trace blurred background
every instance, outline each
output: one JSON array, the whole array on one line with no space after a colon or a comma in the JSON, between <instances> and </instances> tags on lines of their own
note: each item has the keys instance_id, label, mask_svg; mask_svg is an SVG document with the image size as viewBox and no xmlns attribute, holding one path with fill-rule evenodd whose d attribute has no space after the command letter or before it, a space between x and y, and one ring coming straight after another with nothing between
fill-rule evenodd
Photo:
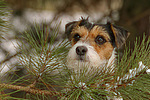
<instances>
[{"instance_id":1,"label":"blurred background","mask_svg":"<svg viewBox=\"0 0 150 100\"><path fill-rule=\"evenodd\" d=\"M7 32L4 32L0 33L4 37L0 39L0 63L3 67L0 72L3 73L10 69L10 65L11 66L18 62L17 61L16 59L17 55L21 53L18 49L18 45L22 45L21 42L15 37L24 33L30 29L34 29L34 23L37 23L41 28L42 29L47 26L50 28L49 37L51 32L56 25L60 25L58 27L59 34L56 40L58 41L66 38L65 34L64 36L65 24L71 21L78 20L79 20L81 16L85 17L85 18L89 16L89 20L95 23L99 23L106 24L108 20L109 21L119 26L121 26L128 30L131 34L127 41L128 43L130 40L130 44L132 48L134 46L134 42L136 39L136 37L142 37L145 33L149 38L150 34L150 0L5 0L6 2L7 8L10 11L4 10L4 12L7 13L7 16L1 16L2 20L8 21L10 26L7 30Z\"/></svg>"}]
</instances>

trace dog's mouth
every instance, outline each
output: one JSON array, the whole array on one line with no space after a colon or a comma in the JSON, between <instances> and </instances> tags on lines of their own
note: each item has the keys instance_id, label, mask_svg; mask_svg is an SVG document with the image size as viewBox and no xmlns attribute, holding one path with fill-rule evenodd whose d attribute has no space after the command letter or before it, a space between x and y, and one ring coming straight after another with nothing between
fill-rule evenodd
<instances>
[{"instance_id":1,"label":"dog's mouth","mask_svg":"<svg viewBox=\"0 0 150 100\"><path fill-rule=\"evenodd\" d=\"M89 60L84 56L78 56L77 59L79 61L85 62L89 62Z\"/></svg>"}]
</instances>

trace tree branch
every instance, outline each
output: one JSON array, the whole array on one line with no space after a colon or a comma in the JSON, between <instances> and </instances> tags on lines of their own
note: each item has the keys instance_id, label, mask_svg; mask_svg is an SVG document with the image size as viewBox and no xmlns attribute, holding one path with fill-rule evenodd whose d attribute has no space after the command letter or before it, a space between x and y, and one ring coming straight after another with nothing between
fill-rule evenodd
<instances>
[{"instance_id":1,"label":"tree branch","mask_svg":"<svg viewBox=\"0 0 150 100\"><path fill-rule=\"evenodd\" d=\"M34 94L39 94L43 95L41 94L48 95L52 95L50 96L54 95L58 95L60 93L57 92L44 90L34 89L32 89L29 87L20 86L7 84L3 83L1 83L0 86L0 88L5 88L10 89L23 91L28 92Z\"/></svg>"}]
</instances>

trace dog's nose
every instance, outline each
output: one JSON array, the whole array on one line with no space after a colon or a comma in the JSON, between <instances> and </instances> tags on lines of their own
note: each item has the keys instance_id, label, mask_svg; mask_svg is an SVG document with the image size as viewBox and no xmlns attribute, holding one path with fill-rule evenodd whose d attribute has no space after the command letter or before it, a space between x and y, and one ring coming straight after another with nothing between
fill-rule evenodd
<instances>
[{"instance_id":1,"label":"dog's nose","mask_svg":"<svg viewBox=\"0 0 150 100\"><path fill-rule=\"evenodd\" d=\"M84 46L78 46L76 49L77 56L78 55L85 55L88 49Z\"/></svg>"}]
</instances>

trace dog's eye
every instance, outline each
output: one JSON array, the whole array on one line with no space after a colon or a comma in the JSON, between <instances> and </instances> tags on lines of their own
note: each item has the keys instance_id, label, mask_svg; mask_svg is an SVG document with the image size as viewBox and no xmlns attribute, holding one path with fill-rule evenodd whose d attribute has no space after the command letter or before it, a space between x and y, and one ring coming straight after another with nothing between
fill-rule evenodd
<instances>
[{"instance_id":1,"label":"dog's eye","mask_svg":"<svg viewBox=\"0 0 150 100\"><path fill-rule=\"evenodd\" d=\"M74 38L74 39L76 42L80 40L81 36L77 33L76 33L73 38Z\"/></svg>"},{"instance_id":2,"label":"dog's eye","mask_svg":"<svg viewBox=\"0 0 150 100\"><path fill-rule=\"evenodd\" d=\"M106 42L106 41L102 36L98 35L95 39L95 42L100 45Z\"/></svg>"}]
</instances>

